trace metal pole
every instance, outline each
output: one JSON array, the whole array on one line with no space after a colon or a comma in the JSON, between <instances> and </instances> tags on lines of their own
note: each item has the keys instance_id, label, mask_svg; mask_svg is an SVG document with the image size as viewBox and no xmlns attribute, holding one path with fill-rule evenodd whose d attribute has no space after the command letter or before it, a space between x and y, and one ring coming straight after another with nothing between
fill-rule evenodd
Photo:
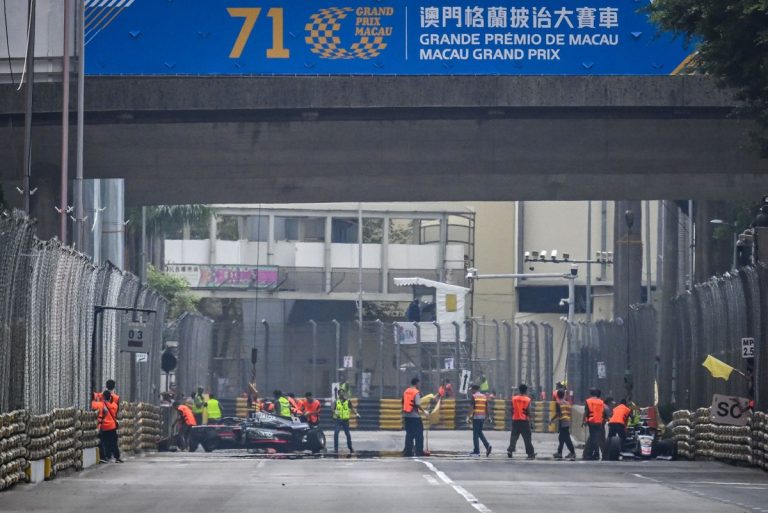
<instances>
[{"instance_id":1,"label":"metal pole","mask_svg":"<svg viewBox=\"0 0 768 513\"><path fill-rule=\"evenodd\" d=\"M436 330L436 355L437 361L436 366L436 381L435 386L439 387L441 383L441 378L442 363L440 351L441 337L441 327L437 321L433 321L433 325L435 326Z\"/></svg>"},{"instance_id":2,"label":"metal pole","mask_svg":"<svg viewBox=\"0 0 768 513\"><path fill-rule=\"evenodd\" d=\"M77 7L78 64L77 85L77 141L76 156L75 219L75 238L78 249L83 250L84 244L84 216L83 191L84 112L84 87L85 57L84 30L85 4L84 0L78 0Z\"/></svg>"},{"instance_id":3,"label":"metal pole","mask_svg":"<svg viewBox=\"0 0 768 513\"><path fill-rule=\"evenodd\" d=\"M29 27L28 44L26 50L26 69L27 81L25 89L25 115L24 138L24 169L23 180L24 210L29 216L30 210L32 153L31 144L32 117L33 111L33 94L35 63L35 35L36 11L35 0L28 0Z\"/></svg>"},{"instance_id":4,"label":"metal pole","mask_svg":"<svg viewBox=\"0 0 768 513\"><path fill-rule=\"evenodd\" d=\"M341 332L340 323L335 319L331 321L335 327L335 360L334 365L335 377L335 381L339 384L341 380L340 371L340 354Z\"/></svg>"},{"instance_id":5,"label":"metal pole","mask_svg":"<svg viewBox=\"0 0 768 513\"><path fill-rule=\"evenodd\" d=\"M147 274L147 233L146 229L147 217L147 207L143 206L141 208L141 244L140 267L139 271L142 284L146 284Z\"/></svg>"},{"instance_id":6,"label":"metal pole","mask_svg":"<svg viewBox=\"0 0 768 513\"><path fill-rule=\"evenodd\" d=\"M420 323L414 322L416 332L417 344L417 369L416 376L421 380L422 364L422 341Z\"/></svg>"},{"instance_id":7,"label":"metal pole","mask_svg":"<svg viewBox=\"0 0 768 513\"><path fill-rule=\"evenodd\" d=\"M568 318L568 322L573 322L574 317L575 313L575 276L568 277ZM588 269L591 266L587 265Z\"/></svg>"},{"instance_id":8,"label":"metal pole","mask_svg":"<svg viewBox=\"0 0 768 513\"><path fill-rule=\"evenodd\" d=\"M63 84L62 101L62 144L61 151L60 218L60 238L63 245L67 245L68 185L69 135L69 110L70 92L69 88L70 76L70 57L69 53L70 41L70 20L71 0L64 0L64 30L62 60L63 65L62 70L62 80Z\"/></svg>"},{"instance_id":9,"label":"metal pole","mask_svg":"<svg viewBox=\"0 0 768 513\"><path fill-rule=\"evenodd\" d=\"M310 319L309 323L312 327L312 387L311 385L312 390L315 390L316 386L317 355L317 324L315 321Z\"/></svg>"},{"instance_id":10,"label":"metal pole","mask_svg":"<svg viewBox=\"0 0 768 513\"><path fill-rule=\"evenodd\" d=\"M587 322L591 322L592 318L592 277L591 264L587 264L586 273L586 314ZM588 201L588 211L587 234L587 259L592 259L592 201Z\"/></svg>"},{"instance_id":11,"label":"metal pole","mask_svg":"<svg viewBox=\"0 0 768 513\"><path fill-rule=\"evenodd\" d=\"M495 374L496 374L494 378L495 384L498 387L501 381L500 378L500 364L501 356L500 333L500 329L499 322L493 318L492 323L494 324L495 334L495 363L494 370Z\"/></svg>"},{"instance_id":12,"label":"metal pole","mask_svg":"<svg viewBox=\"0 0 768 513\"><path fill-rule=\"evenodd\" d=\"M378 356L379 368L378 372L379 378L379 398L382 399L383 397L384 384L383 373L383 356L384 334L384 324L380 319L376 319L376 321L379 337L379 358Z\"/></svg>"},{"instance_id":13,"label":"metal pole","mask_svg":"<svg viewBox=\"0 0 768 513\"><path fill-rule=\"evenodd\" d=\"M650 236L651 238L650 215L650 201L646 200L645 203L645 246L646 268L646 276L647 294L646 303L651 304L651 243Z\"/></svg>"},{"instance_id":14,"label":"metal pole","mask_svg":"<svg viewBox=\"0 0 768 513\"><path fill-rule=\"evenodd\" d=\"M265 394L269 393L269 358L270 336L270 329L269 324L266 319L262 319L261 323L264 327L265 331L264 348L264 378Z\"/></svg>"},{"instance_id":15,"label":"metal pole","mask_svg":"<svg viewBox=\"0 0 768 513\"><path fill-rule=\"evenodd\" d=\"M693 200L688 200L688 224L689 246L688 256L689 264L689 281L687 290L692 291L694 284L695 247L694 224L693 212L694 204Z\"/></svg>"},{"instance_id":16,"label":"metal pole","mask_svg":"<svg viewBox=\"0 0 768 513\"><path fill-rule=\"evenodd\" d=\"M396 394L399 394L401 389L400 380L401 368L401 351L402 329L401 325L397 323L394 323L395 331L395 352L396 374Z\"/></svg>"},{"instance_id":17,"label":"metal pole","mask_svg":"<svg viewBox=\"0 0 768 513\"><path fill-rule=\"evenodd\" d=\"M455 383L457 387L459 386L460 376L461 349L460 330L460 325L457 321L453 321L452 323L454 327L455 337L455 349L454 368L456 376L455 379Z\"/></svg>"},{"instance_id":18,"label":"metal pole","mask_svg":"<svg viewBox=\"0 0 768 513\"><path fill-rule=\"evenodd\" d=\"M507 396L505 394L509 393L511 385L512 367L512 328L508 321L504 320L501 322L505 329L506 347L506 370L504 382L504 389L501 395L503 397Z\"/></svg>"},{"instance_id":19,"label":"metal pole","mask_svg":"<svg viewBox=\"0 0 768 513\"><path fill-rule=\"evenodd\" d=\"M362 203L358 202L358 277L359 281L358 294L358 321L359 325L358 342L358 348L362 348L362 334L363 312L363 230Z\"/></svg>"}]
</instances>

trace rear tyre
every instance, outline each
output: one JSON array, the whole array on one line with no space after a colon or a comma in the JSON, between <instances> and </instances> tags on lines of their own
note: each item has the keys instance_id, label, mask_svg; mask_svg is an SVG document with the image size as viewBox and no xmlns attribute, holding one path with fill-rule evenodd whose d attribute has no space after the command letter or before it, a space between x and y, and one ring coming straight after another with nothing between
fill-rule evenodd
<instances>
[{"instance_id":1,"label":"rear tyre","mask_svg":"<svg viewBox=\"0 0 768 513\"><path fill-rule=\"evenodd\" d=\"M204 441L202 444L204 451L209 453L214 451L214 450L218 448L219 444L219 440L216 438L211 438L209 439Z\"/></svg>"},{"instance_id":2,"label":"rear tyre","mask_svg":"<svg viewBox=\"0 0 768 513\"><path fill-rule=\"evenodd\" d=\"M608 439L606 451L607 453L607 459L611 461L615 461L619 460L620 455L622 447L622 441L620 437L616 436L613 436Z\"/></svg>"},{"instance_id":3,"label":"rear tyre","mask_svg":"<svg viewBox=\"0 0 768 513\"><path fill-rule=\"evenodd\" d=\"M319 429L313 429L308 432L307 437L307 448L314 453L320 452L325 449L326 445L326 439L323 431Z\"/></svg>"}]
</instances>

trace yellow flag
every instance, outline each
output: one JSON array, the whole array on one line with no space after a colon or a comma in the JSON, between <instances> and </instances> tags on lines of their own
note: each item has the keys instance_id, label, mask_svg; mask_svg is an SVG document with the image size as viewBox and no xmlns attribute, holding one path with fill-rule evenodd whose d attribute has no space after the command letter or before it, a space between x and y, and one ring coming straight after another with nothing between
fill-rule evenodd
<instances>
[{"instance_id":1,"label":"yellow flag","mask_svg":"<svg viewBox=\"0 0 768 513\"><path fill-rule=\"evenodd\" d=\"M731 366L710 355L708 355L702 365L716 378L721 378L728 381L731 374L735 369Z\"/></svg>"}]
</instances>

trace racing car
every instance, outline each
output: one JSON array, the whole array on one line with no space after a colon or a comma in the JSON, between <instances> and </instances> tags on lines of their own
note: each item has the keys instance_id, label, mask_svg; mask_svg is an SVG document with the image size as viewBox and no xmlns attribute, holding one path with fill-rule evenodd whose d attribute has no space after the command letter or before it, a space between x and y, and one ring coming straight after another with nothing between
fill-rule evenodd
<instances>
[{"instance_id":1,"label":"racing car","mask_svg":"<svg viewBox=\"0 0 768 513\"><path fill-rule=\"evenodd\" d=\"M247 419L232 417L224 417L218 423L191 427L189 449L194 452L200 445L207 453L219 449L243 448L252 450L271 449L280 452L309 451L315 453L323 451L326 446L325 435L321 429L312 426L298 418L283 418L264 412L259 412Z\"/></svg>"},{"instance_id":2,"label":"racing car","mask_svg":"<svg viewBox=\"0 0 768 513\"><path fill-rule=\"evenodd\" d=\"M649 459L653 458L668 459L675 459L675 442L671 439L663 439L658 436L657 428L648 427L648 419L644 418L639 426L627 429L627 436L623 440L618 436L611 436L606 443L606 455L608 460L631 459Z\"/></svg>"}]
</instances>

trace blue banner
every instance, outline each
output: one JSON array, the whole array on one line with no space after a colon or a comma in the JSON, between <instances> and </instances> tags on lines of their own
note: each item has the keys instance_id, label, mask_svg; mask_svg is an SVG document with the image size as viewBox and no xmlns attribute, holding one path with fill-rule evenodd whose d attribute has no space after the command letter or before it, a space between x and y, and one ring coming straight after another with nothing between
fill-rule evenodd
<instances>
[{"instance_id":1,"label":"blue banner","mask_svg":"<svg viewBox=\"0 0 768 513\"><path fill-rule=\"evenodd\" d=\"M659 32L640 11L649 0L341 0L333 2L313 0L86 0L86 72L91 75L551 75L661 75L673 73L683 65L690 52L681 42Z\"/></svg>"}]
</instances>

